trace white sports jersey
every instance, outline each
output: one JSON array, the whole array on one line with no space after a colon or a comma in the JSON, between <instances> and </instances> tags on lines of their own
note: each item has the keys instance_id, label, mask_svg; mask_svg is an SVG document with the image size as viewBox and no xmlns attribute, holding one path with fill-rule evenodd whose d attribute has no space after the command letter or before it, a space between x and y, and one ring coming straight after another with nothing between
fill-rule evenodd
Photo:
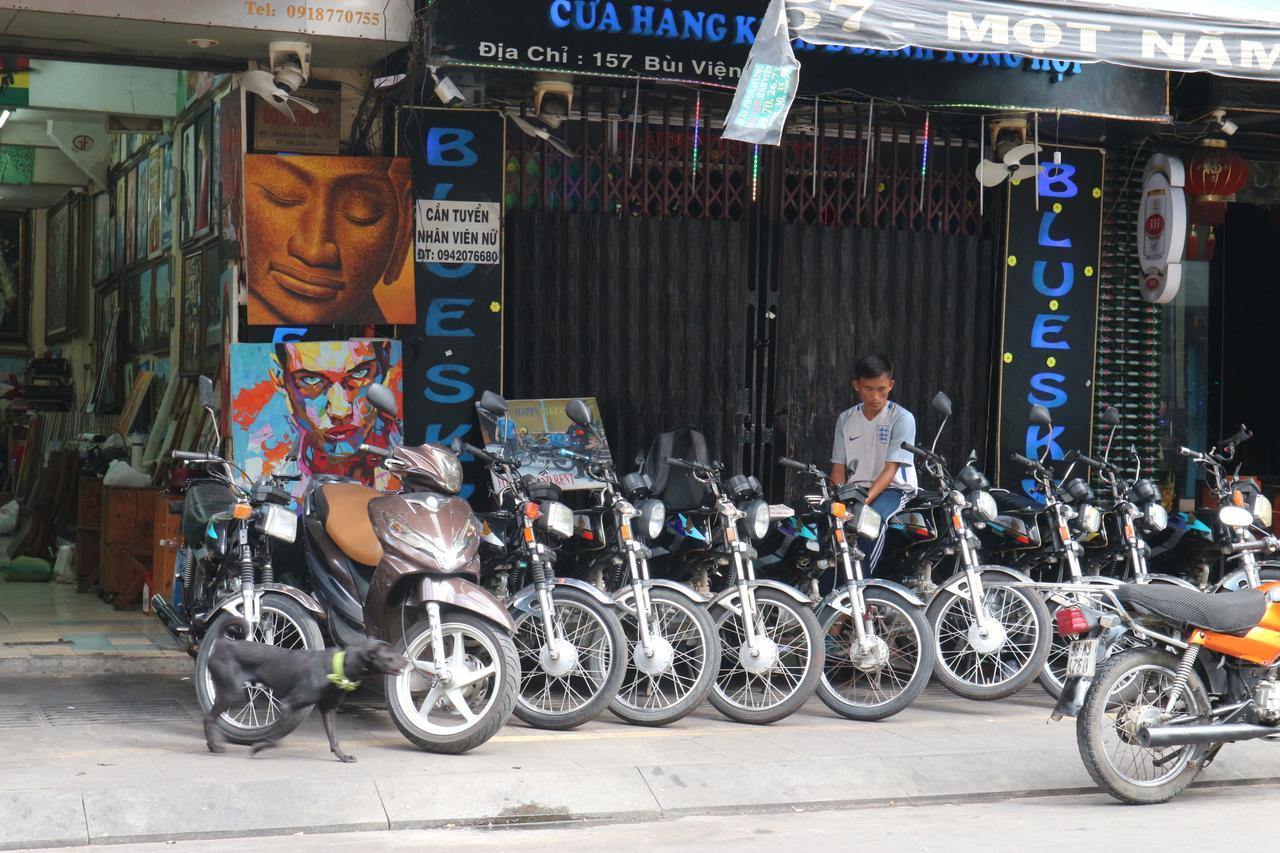
<instances>
[{"instance_id":1,"label":"white sports jersey","mask_svg":"<svg viewBox=\"0 0 1280 853\"><path fill-rule=\"evenodd\" d=\"M914 444L916 431L914 415L892 401L873 419L866 419L861 403L841 413L836 422L832 459L832 463L845 465L848 470L847 482L870 484L878 478L887 462L897 462L900 466L890 487L912 493L919 487L912 454L900 448L903 441Z\"/></svg>"}]
</instances>

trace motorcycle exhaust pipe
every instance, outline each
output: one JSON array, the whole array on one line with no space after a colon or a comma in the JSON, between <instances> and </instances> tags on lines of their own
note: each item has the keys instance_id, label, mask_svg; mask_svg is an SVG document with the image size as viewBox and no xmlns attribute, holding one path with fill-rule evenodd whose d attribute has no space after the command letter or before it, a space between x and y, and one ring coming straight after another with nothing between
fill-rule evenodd
<instances>
[{"instance_id":1,"label":"motorcycle exhaust pipe","mask_svg":"<svg viewBox=\"0 0 1280 853\"><path fill-rule=\"evenodd\" d=\"M189 626L181 619L167 599L158 593L151 597L151 605L162 624L175 641L181 644L186 644L189 632Z\"/></svg>"},{"instance_id":2,"label":"motorcycle exhaust pipe","mask_svg":"<svg viewBox=\"0 0 1280 853\"><path fill-rule=\"evenodd\" d=\"M1142 727L1137 734L1138 744L1144 748L1157 748L1183 745L1233 742L1259 738L1280 734L1280 728L1247 723L1204 724Z\"/></svg>"}]
</instances>

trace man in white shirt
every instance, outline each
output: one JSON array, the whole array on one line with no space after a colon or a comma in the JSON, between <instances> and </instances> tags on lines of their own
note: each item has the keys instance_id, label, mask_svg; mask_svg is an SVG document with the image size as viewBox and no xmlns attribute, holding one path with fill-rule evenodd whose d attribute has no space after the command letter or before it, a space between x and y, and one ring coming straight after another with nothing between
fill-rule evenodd
<instances>
[{"instance_id":1,"label":"man in white shirt","mask_svg":"<svg viewBox=\"0 0 1280 853\"><path fill-rule=\"evenodd\" d=\"M868 492L868 503L885 519L876 541L860 540L860 547L867 556L865 566L868 574L873 574L882 552L887 525L891 516L902 509L918 486L912 454L902 449L901 442L915 443L915 418L909 411L888 399L894 385L892 365L885 357L869 354L855 364L852 386L861 402L840 414L836 423L832 459L831 480L838 486L851 482L864 485Z\"/></svg>"}]
</instances>

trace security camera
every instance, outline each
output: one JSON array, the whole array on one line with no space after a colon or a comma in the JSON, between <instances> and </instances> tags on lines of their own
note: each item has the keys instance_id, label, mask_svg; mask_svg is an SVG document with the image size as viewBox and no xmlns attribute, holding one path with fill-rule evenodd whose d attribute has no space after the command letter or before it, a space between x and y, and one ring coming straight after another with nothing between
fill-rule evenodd
<instances>
[{"instance_id":1,"label":"security camera","mask_svg":"<svg viewBox=\"0 0 1280 853\"><path fill-rule=\"evenodd\" d=\"M1237 132L1239 128L1238 124L1226 117L1225 110L1219 109L1212 112L1212 116L1218 123L1223 133L1228 136L1232 136Z\"/></svg>"},{"instance_id":2,"label":"security camera","mask_svg":"<svg viewBox=\"0 0 1280 853\"><path fill-rule=\"evenodd\" d=\"M269 62L276 84L290 93L305 85L309 78L311 59L311 45L306 42L293 42L279 41L269 43Z\"/></svg>"},{"instance_id":3,"label":"security camera","mask_svg":"<svg viewBox=\"0 0 1280 853\"><path fill-rule=\"evenodd\" d=\"M568 116L572 108L574 92L572 84L566 81L545 80L535 83L533 90L534 102L534 111L542 122L549 128L554 129L558 128Z\"/></svg>"},{"instance_id":4,"label":"security camera","mask_svg":"<svg viewBox=\"0 0 1280 853\"><path fill-rule=\"evenodd\" d=\"M459 88L448 76L438 76L435 68L431 68L431 75L435 85L433 90L437 98L446 106L451 106L463 103L467 100Z\"/></svg>"}]
</instances>

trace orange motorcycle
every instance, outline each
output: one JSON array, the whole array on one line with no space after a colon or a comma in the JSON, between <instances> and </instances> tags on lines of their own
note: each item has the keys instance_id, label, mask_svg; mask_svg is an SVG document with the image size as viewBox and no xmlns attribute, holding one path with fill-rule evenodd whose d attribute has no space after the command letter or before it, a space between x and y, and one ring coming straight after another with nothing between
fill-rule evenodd
<instances>
[{"instance_id":1,"label":"orange motorcycle","mask_svg":"<svg viewBox=\"0 0 1280 853\"><path fill-rule=\"evenodd\" d=\"M1091 777L1108 793L1125 803L1150 804L1168 801L1193 782L1226 743L1261 738L1280 739L1280 582L1269 582L1256 589L1213 594L1172 586L1128 584L1104 591L1090 605L1061 608L1056 615L1058 634L1073 639L1069 652L1066 683L1052 717L1076 716L1078 749ZM1233 553L1269 553L1280 547L1275 538L1250 532L1255 515L1243 506L1229 505L1220 509L1219 520L1235 534L1227 548ZM1126 635L1150 644L1108 655L1108 651Z\"/></svg>"}]
</instances>

